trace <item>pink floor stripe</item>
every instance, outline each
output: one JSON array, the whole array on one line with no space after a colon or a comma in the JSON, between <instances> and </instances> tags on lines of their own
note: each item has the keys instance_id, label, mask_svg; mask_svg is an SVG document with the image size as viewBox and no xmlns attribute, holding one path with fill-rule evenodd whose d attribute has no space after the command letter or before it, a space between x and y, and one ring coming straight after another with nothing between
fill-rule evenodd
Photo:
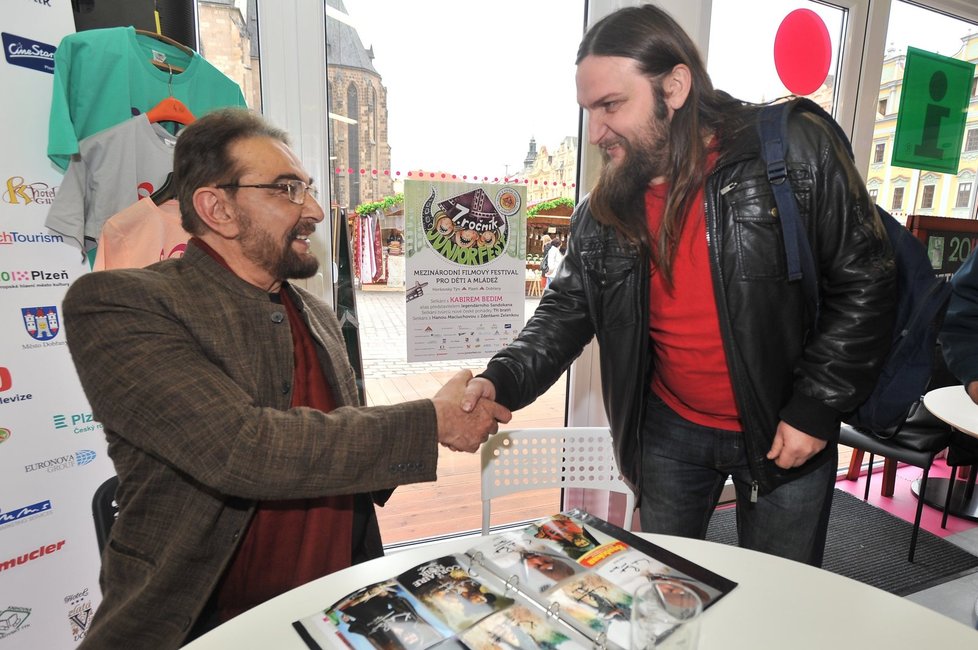
<instances>
[{"instance_id":1,"label":"pink floor stripe","mask_svg":"<svg viewBox=\"0 0 978 650\"><path fill-rule=\"evenodd\" d=\"M876 470L872 478L869 503L905 520L912 523L915 515L917 500L911 491L911 483L922 476L923 471L916 467L907 465L898 468L893 497L882 497L880 493L882 486L882 464ZM978 522L949 515L946 530L940 527L942 512L925 504L922 512L921 527L938 536L943 537L956 533L965 531L978 526ZM864 473L857 481L849 481L843 477L838 480L836 487L862 499L864 494L866 477ZM929 478L950 477L950 470L939 458L934 464L929 474Z\"/></svg>"}]
</instances>

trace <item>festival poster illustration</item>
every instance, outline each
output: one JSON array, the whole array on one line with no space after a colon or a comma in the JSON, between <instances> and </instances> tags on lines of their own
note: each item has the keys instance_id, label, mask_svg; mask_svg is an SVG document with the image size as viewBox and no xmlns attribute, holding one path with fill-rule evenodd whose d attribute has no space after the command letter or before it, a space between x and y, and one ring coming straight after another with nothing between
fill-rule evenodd
<instances>
[{"instance_id":1,"label":"festival poster illustration","mask_svg":"<svg viewBox=\"0 0 978 650\"><path fill-rule=\"evenodd\" d=\"M405 224L407 351L408 362L490 357L517 337L524 323L526 236L526 188L515 184L483 184L406 180L404 188Z\"/></svg>"}]
</instances>

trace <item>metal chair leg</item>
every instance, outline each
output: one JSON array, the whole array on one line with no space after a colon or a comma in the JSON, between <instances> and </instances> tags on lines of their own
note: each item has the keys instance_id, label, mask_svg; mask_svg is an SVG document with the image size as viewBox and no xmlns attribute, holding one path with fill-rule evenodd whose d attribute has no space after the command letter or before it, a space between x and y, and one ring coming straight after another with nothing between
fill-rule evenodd
<instances>
[{"instance_id":1,"label":"metal chair leg","mask_svg":"<svg viewBox=\"0 0 978 650\"><path fill-rule=\"evenodd\" d=\"M875 456L873 452L869 452L869 456L864 495L864 501L868 501L868 499L870 492L870 486L872 477L873 469L874 458Z\"/></svg>"},{"instance_id":2,"label":"metal chair leg","mask_svg":"<svg viewBox=\"0 0 978 650\"><path fill-rule=\"evenodd\" d=\"M956 482L957 470L957 466L952 466L950 479L947 490L941 524L941 529L946 529L946 524L952 499L954 489Z\"/></svg>"},{"instance_id":3,"label":"metal chair leg","mask_svg":"<svg viewBox=\"0 0 978 650\"><path fill-rule=\"evenodd\" d=\"M926 492L927 481L929 474L929 465L924 471L921 480L919 490L919 497L917 500L917 505L908 558L908 561L912 563L914 559L916 545L920 528L924 499L923 497Z\"/></svg>"}]
</instances>

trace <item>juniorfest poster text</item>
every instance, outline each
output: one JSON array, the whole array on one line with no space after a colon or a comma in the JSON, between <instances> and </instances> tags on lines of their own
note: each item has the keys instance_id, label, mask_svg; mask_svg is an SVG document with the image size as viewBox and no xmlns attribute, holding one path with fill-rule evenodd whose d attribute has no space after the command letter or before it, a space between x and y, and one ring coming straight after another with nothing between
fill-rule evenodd
<instances>
[{"instance_id":1,"label":"juniorfest poster text","mask_svg":"<svg viewBox=\"0 0 978 650\"><path fill-rule=\"evenodd\" d=\"M489 357L514 339L524 325L526 234L526 188L513 184L482 184L407 180L404 184L406 272L407 359L411 362Z\"/></svg>"}]
</instances>

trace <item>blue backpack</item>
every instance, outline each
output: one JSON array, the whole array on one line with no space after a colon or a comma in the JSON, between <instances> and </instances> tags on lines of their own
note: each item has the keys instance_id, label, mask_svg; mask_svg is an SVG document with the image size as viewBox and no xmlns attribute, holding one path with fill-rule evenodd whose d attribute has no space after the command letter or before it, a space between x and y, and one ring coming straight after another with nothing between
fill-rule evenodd
<instances>
[{"instance_id":1,"label":"blue backpack","mask_svg":"<svg viewBox=\"0 0 978 650\"><path fill-rule=\"evenodd\" d=\"M924 245L884 209L876 205L894 253L896 265L898 301L891 346L874 389L868 399L843 420L852 426L867 429L882 437L892 436L907 416L910 409L925 392L933 372L937 338L950 297L951 283L935 274ZM812 253L789 181L785 159L787 147L787 119L792 110L804 110L818 115L831 124L852 158L852 150L846 134L832 117L813 101L797 97L787 102L761 107L758 124L762 155L781 220L789 281L801 280L807 297L813 305L816 321L819 313L818 282Z\"/></svg>"}]
</instances>

